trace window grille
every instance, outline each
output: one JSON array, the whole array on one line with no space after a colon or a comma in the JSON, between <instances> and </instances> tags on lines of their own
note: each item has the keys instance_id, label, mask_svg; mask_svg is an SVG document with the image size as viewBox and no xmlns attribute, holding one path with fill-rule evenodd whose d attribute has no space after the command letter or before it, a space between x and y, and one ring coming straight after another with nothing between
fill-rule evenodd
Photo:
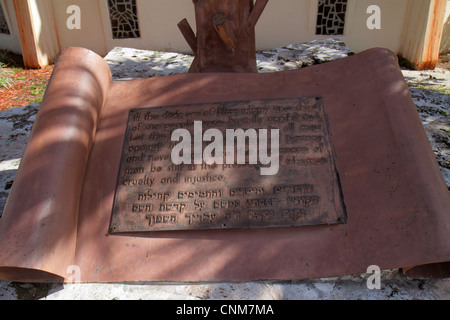
<instances>
[{"instance_id":1,"label":"window grille","mask_svg":"<svg viewBox=\"0 0 450 320\"><path fill-rule=\"evenodd\" d=\"M345 21L347 8L347 4L348 0L319 0L318 5L318 11L316 31L316 35L343 35L344 33Z\"/></svg>"},{"instance_id":2,"label":"window grille","mask_svg":"<svg viewBox=\"0 0 450 320\"><path fill-rule=\"evenodd\" d=\"M137 8L136 0L108 0L109 12L111 24L113 39L140 38L140 32L138 19Z\"/></svg>"}]
</instances>

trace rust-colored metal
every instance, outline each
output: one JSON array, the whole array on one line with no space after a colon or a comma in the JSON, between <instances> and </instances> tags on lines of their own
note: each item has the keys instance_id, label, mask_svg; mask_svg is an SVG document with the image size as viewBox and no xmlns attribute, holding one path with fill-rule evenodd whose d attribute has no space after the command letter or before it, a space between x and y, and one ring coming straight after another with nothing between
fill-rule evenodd
<instances>
[{"instance_id":1,"label":"rust-colored metal","mask_svg":"<svg viewBox=\"0 0 450 320\"><path fill-rule=\"evenodd\" d=\"M228 21L228 17L222 12L213 15L211 21L213 26L226 48L230 51L235 50L237 41L236 34Z\"/></svg>"},{"instance_id":2,"label":"rust-colored metal","mask_svg":"<svg viewBox=\"0 0 450 320\"><path fill-rule=\"evenodd\" d=\"M442 38L445 14L447 4L448 0L431 0L427 1L412 1L407 3L407 12L405 16L402 38L398 54L409 61L415 69L420 70L431 69L435 68L439 58L440 44Z\"/></svg>"},{"instance_id":3,"label":"rust-colored metal","mask_svg":"<svg viewBox=\"0 0 450 320\"><path fill-rule=\"evenodd\" d=\"M257 72L256 60L255 37L255 27L269 0L257 0L254 4L254 0L194 0L196 21L197 35L195 35L185 18L178 25L183 35L195 54L195 58L191 67L190 72L236 72L240 73L247 72Z\"/></svg>"},{"instance_id":4,"label":"rust-colored metal","mask_svg":"<svg viewBox=\"0 0 450 320\"><path fill-rule=\"evenodd\" d=\"M46 1L41 1L33 2L29 0L15 0L11 2L13 4L18 27L18 36L20 40L24 65L28 68L42 68L46 66L55 59L60 49L60 45L56 29L56 24L53 18L52 5ZM33 16L38 14L43 21L39 26L35 22Z\"/></svg>"},{"instance_id":5,"label":"rust-colored metal","mask_svg":"<svg viewBox=\"0 0 450 320\"><path fill-rule=\"evenodd\" d=\"M280 227L344 223L345 215L339 182L334 162L326 120L321 99L313 98L266 100L212 103L155 108L134 109L130 111L115 198L110 233L172 230L183 230ZM188 163L174 164L171 154L177 143L171 141L172 132L179 127L188 131L191 142L200 146L201 159L197 163L190 157ZM214 144L221 144L222 159L206 165L203 150L213 143L202 135L209 129L219 130L220 134ZM239 154L233 156L231 160L226 156L229 130L241 130L245 141L233 138L231 144L245 156L238 162ZM272 156L271 163L262 163L267 154ZM271 137L274 130L279 137L275 142ZM263 176L262 167L272 171ZM254 128L270 128L266 133ZM254 151L255 159L250 156L250 151Z\"/></svg>"},{"instance_id":6,"label":"rust-colored metal","mask_svg":"<svg viewBox=\"0 0 450 320\"><path fill-rule=\"evenodd\" d=\"M81 270L81 282L112 282L167 281L171 282L281 280L326 277L366 272L368 265L378 265L381 269L406 268L413 277L432 276L448 277L450 256L450 196L397 62L397 56L385 49L374 49L341 60L296 71L267 74L245 73L186 74L113 83L106 62L83 49L72 48L64 50L59 58L45 98L41 106L6 207L0 222L0 279L17 281L67 279L74 274L69 266L77 265ZM347 224L290 227L212 230L189 230L110 234L109 229L129 112L133 109L212 103L220 101L254 101L297 97L321 97L347 218Z\"/></svg>"},{"instance_id":7,"label":"rust-colored metal","mask_svg":"<svg viewBox=\"0 0 450 320\"><path fill-rule=\"evenodd\" d=\"M194 53L197 52L197 41L196 36L189 24L190 23L186 20L188 19L184 19L178 23L178 26L183 36Z\"/></svg>"}]
</instances>

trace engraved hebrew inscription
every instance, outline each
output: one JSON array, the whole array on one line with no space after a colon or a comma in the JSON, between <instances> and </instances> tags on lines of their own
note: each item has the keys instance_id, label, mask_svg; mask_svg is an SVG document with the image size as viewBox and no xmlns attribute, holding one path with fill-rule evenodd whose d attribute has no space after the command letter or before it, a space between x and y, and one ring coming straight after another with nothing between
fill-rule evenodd
<instances>
[{"instance_id":1,"label":"engraved hebrew inscription","mask_svg":"<svg viewBox=\"0 0 450 320\"><path fill-rule=\"evenodd\" d=\"M345 213L338 175L336 170L327 121L321 98L309 97L305 98L230 102L151 108L134 109L130 111L123 149L110 228L111 233L141 232L152 231L303 226L308 225L325 225L345 223ZM224 160L210 163L195 161L177 164L172 161L171 154L177 143L170 138L176 129L186 129L192 136L192 150L205 150L213 141L204 138L202 134L210 129L220 130L225 138L227 129L257 130L264 129L269 131L276 128L279 133L279 167L275 175L260 175L261 168L268 167L267 163L244 161L250 159L252 147L247 138L245 148L245 158L235 162L225 159L226 150L218 153ZM184 156L200 159L198 153ZM266 153L273 151L269 140ZM199 134L197 125L200 121L202 126ZM240 152L235 152L237 160Z\"/></svg>"}]
</instances>

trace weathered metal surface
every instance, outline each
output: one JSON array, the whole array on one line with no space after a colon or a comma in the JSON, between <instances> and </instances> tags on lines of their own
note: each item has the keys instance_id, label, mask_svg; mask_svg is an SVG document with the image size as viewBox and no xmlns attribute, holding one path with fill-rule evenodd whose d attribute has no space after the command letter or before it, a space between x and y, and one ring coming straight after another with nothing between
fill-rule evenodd
<instances>
[{"instance_id":1,"label":"weathered metal surface","mask_svg":"<svg viewBox=\"0 0 450 320\"><path fill-rule=\"evenodd\" d=\"M333 224L345 222L345 214L325 116L321 98L265 100L184 105L158 108L134 109L130 111L116 192L110 232L114 233L123 232L270 227ZM171 135L177 127L188 130L193 143L200 146L201 160L196 163L189 153L189 163L173 164L171 153L179 142L171 142ZM219 143L224 156L213 163L206 164L206 148ZM203 135L209 129L219 129L221 141L207 142ZM229 140L228 133L240 129L245 140L242 144L238 139ZM229 142L238 150L231 160L226 155ZM266 153L272 157L270 163L262 164ZM271 170L270 175L263 175L263 167ZM279 139L270 138L275 129ZM241 161L237 162L240 150L244 156ZM244 133L252 136L253 142L249 142ZM250 159L250 151L254 154L256 159ZM277 143L277 153L274 147Z\"/></svg>"},{"instance_id":2,"label":"weathered metal surface","mask_svg":"<svg viewBox=\"0 0 450 320\"><path fill-rule=\"evenodd\" d=\"M450 196L398 64L396 55L384 49L373 49L345 59L297 71L268 74L187 74L134 81L112 82L108 66L102 58L79 48L63 50L59 58L47 92L38 114L6 207L0 222L0 280L39 281L54 280L56 276L67 281L73 280L73 265L79 268L80 282L184 281L189 282L275 280L285 280L326 277L366 272L369 265L378 265L381 269L408 268L407 273L415 276L449 276L450 246ZM269 228L197 230L110 234L109 229L129 111L133 109L227 101L281 99L293 97L321 97L336 168L339 176L347 217L347 224Z\"/></svg>"},{"instance_id":3,"label":"weathered metal surface","mask_svg":"<svg viewBox=\"0 0 450 320\"><path fill-rule=\"evenodd\" d=\"M446 7L448 1L444 0L434 0L430 1L408 1L407 6L403 30L398 54L410 62L416 70L433 69L435 68L439 58L440 44L443 34L443 30Z\"/></svg>"},{"instance_id":4,"label":"weathered metal surface","mask_svg":"<svg viewBox=\"0 0 450 320\"><path fill-rule=\"evenodd\" d=\"M75 254L77 221L83 181L89 155L93 143L95 129L100 117L100 111L108 94L111 77L110 69L98 55L86 49L79 48L66 51L66 55L59 60L47 89L36 119L18 171L15 177L7 205L0 221L0 247L0 279L10 276L21 281L54 281L57 277L64 279L68 264ZM83 67L79 67L82 60Z\"/></svg>"}]
</instances>

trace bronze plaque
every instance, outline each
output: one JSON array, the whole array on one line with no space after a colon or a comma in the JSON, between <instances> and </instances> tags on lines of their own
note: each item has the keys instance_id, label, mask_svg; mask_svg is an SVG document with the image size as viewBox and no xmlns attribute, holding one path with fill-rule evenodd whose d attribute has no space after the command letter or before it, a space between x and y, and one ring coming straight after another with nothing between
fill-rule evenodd
<instances>
[{"instance_id":1,"label":"bronze plaque","mask_svg":"<svg viewBox=\"0 0 450 320\"><path fill-rule=\"evenodd\" d=\"M340 186L321 98L312 97L291 99L230 102L137 109L130 110L110 228L110 233L140 232L152 231L267 227L281 227L346 223L346 218Z\"/></svg>"}]
</instances>

